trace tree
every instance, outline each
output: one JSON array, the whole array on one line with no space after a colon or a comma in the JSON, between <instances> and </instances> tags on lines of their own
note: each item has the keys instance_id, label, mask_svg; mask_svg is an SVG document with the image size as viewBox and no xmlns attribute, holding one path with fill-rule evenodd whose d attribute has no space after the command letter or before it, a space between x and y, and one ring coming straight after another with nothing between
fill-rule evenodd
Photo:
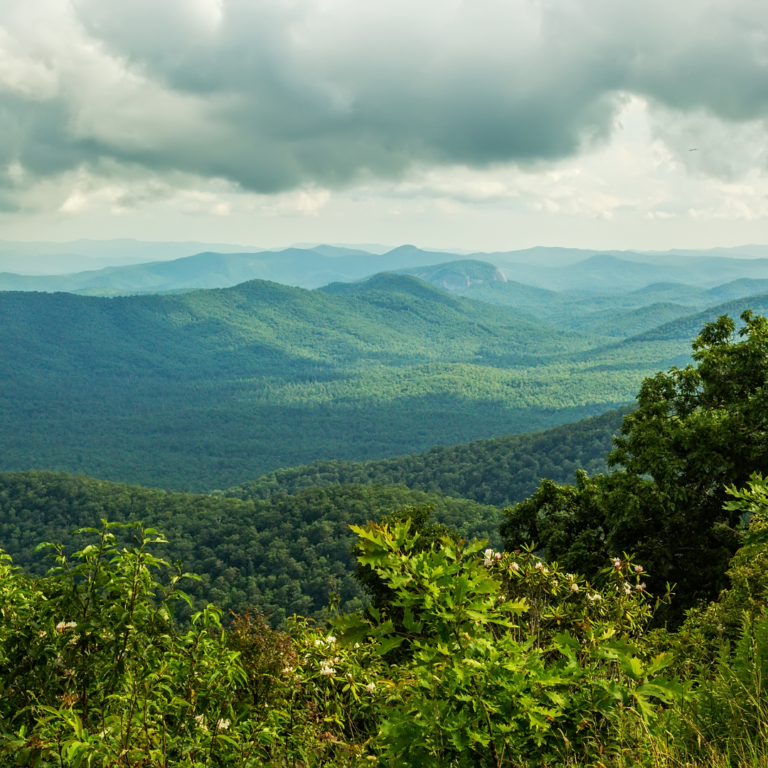
<instances>
[{"instance_id":1,"label":"tree","mask_svg":"<svg viewBox=\"0 0 768 768\"><path fill-rule=\"evenodd\" d=\"M744 486L752 473L768 468L768 319L745 311L740 330L728 315L706 325L692 344L694 364L660 373L643 381L637 400L639 408L625 417L607 462L616 471L591 478L579 476L575 488L544 481L531 498L506 511L501 531L507 549L535 541L547 556L592 576L590 569L607 554L621 557L623 552L634 552L649 570L649 585L660 593L666 581L676 583L676 613L668 618L678 621L684 610L703 600L713 599L726 584L726 568L739 544L739 512L725 507L727 486Z\"/></svg>"}]
</instances>

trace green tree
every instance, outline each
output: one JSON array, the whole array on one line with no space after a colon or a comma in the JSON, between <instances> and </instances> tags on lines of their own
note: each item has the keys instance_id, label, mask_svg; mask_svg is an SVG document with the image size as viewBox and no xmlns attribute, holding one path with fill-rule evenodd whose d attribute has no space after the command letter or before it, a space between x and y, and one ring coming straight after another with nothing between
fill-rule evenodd
<instances>
[{"instance_id":1,"label":"green tree","mask_svg":"<svg viewBox=\"0 0 768 768\"><path fill-rule=\"evenodd\" d=\"M666 581L677 584L674 621L681 619L683 612L701 600L712 599L727 585L726 568L740 542L736 531L741 513L725 506L727 485L743 486L753 472L764 470L768 459L768 319L744 311L740 330L728 315L706 325L693 343L693 364L663 372L644 380L638 396L638 409L626 416L607 463L616 470L608 475L578 476L576 488L544 482L531 498L508 510L501 531L507 549L535 541L547 556L590 575L607 554L617 556L632 550L655 575L648 585L660 592Z\"/></svg>"}]
</instances>

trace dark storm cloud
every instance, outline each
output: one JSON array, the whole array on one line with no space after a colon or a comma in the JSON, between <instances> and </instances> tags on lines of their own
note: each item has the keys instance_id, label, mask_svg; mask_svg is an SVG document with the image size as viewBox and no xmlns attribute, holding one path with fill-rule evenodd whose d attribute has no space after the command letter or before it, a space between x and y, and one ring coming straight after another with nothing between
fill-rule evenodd
<instances>
[{"instance_id":1,"label":"dark storm cloud","mask_svg":"<svg viewBox=\"0 0 768 768\"><path fill-rule=\"evenodd\" d=\"M80 0L76 5L77 18L90 37L131 74L196 105L188 118L179 117L177 100L152 101L141 116L141 99L121 118L110 119L110 105L90 104L90 123L77 115L84 108L73 89L48 98L5 97L0 103L0 145L5 156L42 175L106 157L160 171L171 170L227 178L255 191L272 192L310 182L333 186L368 177L396 177L415 165L525 163L563 158L610 134L618 107L629 93L641 95L675 113L702 110L728 122L762 119L768 110L768 16L760 3L744 1L617 2L613 0L423 0L419 2L344 0L131 0Z\"/></svg>"}]
</instances>

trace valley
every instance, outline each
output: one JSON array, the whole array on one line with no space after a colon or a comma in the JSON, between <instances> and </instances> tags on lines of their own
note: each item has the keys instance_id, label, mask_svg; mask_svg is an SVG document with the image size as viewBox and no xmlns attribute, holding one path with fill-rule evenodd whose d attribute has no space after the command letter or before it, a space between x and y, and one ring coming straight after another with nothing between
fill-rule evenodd
<instances>
[{"instance_id":1,"label":"valley","mask_svg":"<svg viewBox=\"0 0 768 768\"><path fill-rule=\"evenodd\" d=\"M18 292L0 293L0 346L5 360L0 394L2 470L51 469L79 472L108 479L196 492L229 487L272 470L322 459L366 460L420 451L441 445L545 428L597 414L631 401L642 378L657 369L686 362L688 349L686 341L622 341L585 333L565 333L514 309L456 297L410 276L381 276L361 284L315 292L255 280L233 288L172 295L105 298Z\"/></svg>"},{"instance_id":2,"label":"valley","mask_svg":"<svg viewBox=\"0 0 768 768\"><path fill-rule=\"evenodd\" d=\"M766 320L743 311L768 314L768 286L759 258L744 268L734 262L691 284L660 280L685 273L608 255L550 254L555 278L518 282L507 275L531 276L534 268L437 255L429 263L306 288L246 277L257 256L208 254L105 270L115 283L77 287L68 275L40 279L69 282L70 291L0 290L0 512L0 574L9 621L0 625L0 645L21 660L22 697L38 683L29 669L51 670L68 699L57 712L69 713L72 681L113 668L112 679L127 677L122 669L162 645L162 685L145 685L146 699L193 679L196 691L209 668L219 691L224 673L242 700L220 705L216 729L256 727L269 734L261 689L270 680L283 745L294 731L294 712L303 712L313 755L347 738L334 716L369 717L361 697L451 662L467 680L485 668L498 681L498 659L477 650L538 663L546 686L561 685L563 711L586 685L590 707L607 684L621 702L637 701L654 713L678 684L657 674L665 665L686 676L693 658L704 668L731 669L721 643L745 639L742 618L755 602L723 589L746 563L763 580L762 549L753 565L753 537L743 547L737 516L748 506L762 525L764 488L755 472L764 458ZM204 648L211 657L191 673L169 672L165 660L189 658ZM744 502L727 503L729 482L744 488ZM295 266L316 256L288 252L284 264ZM590 279L596 260L612 286ZM163 719L181 699L177 696L157 707ZM294 693L318 695L297 711ZM388 702L366 728L387 722ZM449 694L447 713L470 696ZM517 698L506 690L494 706L509 706ZM375 254L320 257L366 261ZM191 270L181 286L177 261ZM17 695L8 716L25 711ZM618 679L612 660L625 653ZM578 734L586 715L572 718ZM653 682L637 687L641 673Z\"/></svg>"}]
</instances>

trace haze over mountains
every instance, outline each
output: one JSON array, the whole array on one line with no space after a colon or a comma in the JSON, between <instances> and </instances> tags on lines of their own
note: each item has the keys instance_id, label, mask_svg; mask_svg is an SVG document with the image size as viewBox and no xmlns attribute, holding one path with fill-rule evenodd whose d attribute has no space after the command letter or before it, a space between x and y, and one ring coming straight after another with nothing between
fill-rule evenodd
<instances>
[{"instance_id":1,"label":"haze over mountains","mask_svg":"<svg viewBox=\"0 0 768 768\"><path fill-rule=\"evenodd\" d=\"M205 243L193 241L179 242L152 242L127 239L97 240L83 239L66 242L25 242L0 240L0 271L28 275L56 275L89 270L96 270L109 266L120 266L181 258L205 251L236 252L255 252L263 249L247 246L219 243Z\"/></svg>"},{"instance_id":2,"label":"haze over mountains","mask_svg":"<svg viewBox=\"0 0 768 768\"><path fill-rule=\"evenodd\" d=\"M407 244L378 254L358 248L322 245L311 247L264 251L245 246L193 243L141 243L134 241L80 241L66 244L0 243L0 290L62 291L100 295L148 292L169 292L202 288L228 287L253 279L270 280L297 287L314 288L332 283L358 280L383 271L411 270L463 260L480 261L494 265L509 280L557 291L624 292L664 281L711 288L738 279L768 278L768 248L757 246L701 252L642 253L627 251L594 252L577 249L537 248L510 252L459 256L455 253L423 250ZM99 269L83 269L83 265L106 264ZM57 253L55 245L73 252Z\"/></svg>"},{"instance_id":3,"label":"haze over mountains","mask_svg":"<svg viewBox=\"0 0 768 768\"><path fill-rule=\"evenodd\" d=\"M690 342L704 323L725 312L737 317L745 308L768 313L768 260L757 246L725 255L605 253L540 248L476 258L403 246L378 254L336 245L278 251L197 254L64 275L1 275L0 304L0 351L7 362L0 376L1 469L54 469L83 472L104 478L195 491L226 488L268 472L320 460L373 460L564 424L632 402L643 377L689 360ZM117 241L111 254L116 259L129 259L131 242Z\"/></svg>"}]
</instances>

